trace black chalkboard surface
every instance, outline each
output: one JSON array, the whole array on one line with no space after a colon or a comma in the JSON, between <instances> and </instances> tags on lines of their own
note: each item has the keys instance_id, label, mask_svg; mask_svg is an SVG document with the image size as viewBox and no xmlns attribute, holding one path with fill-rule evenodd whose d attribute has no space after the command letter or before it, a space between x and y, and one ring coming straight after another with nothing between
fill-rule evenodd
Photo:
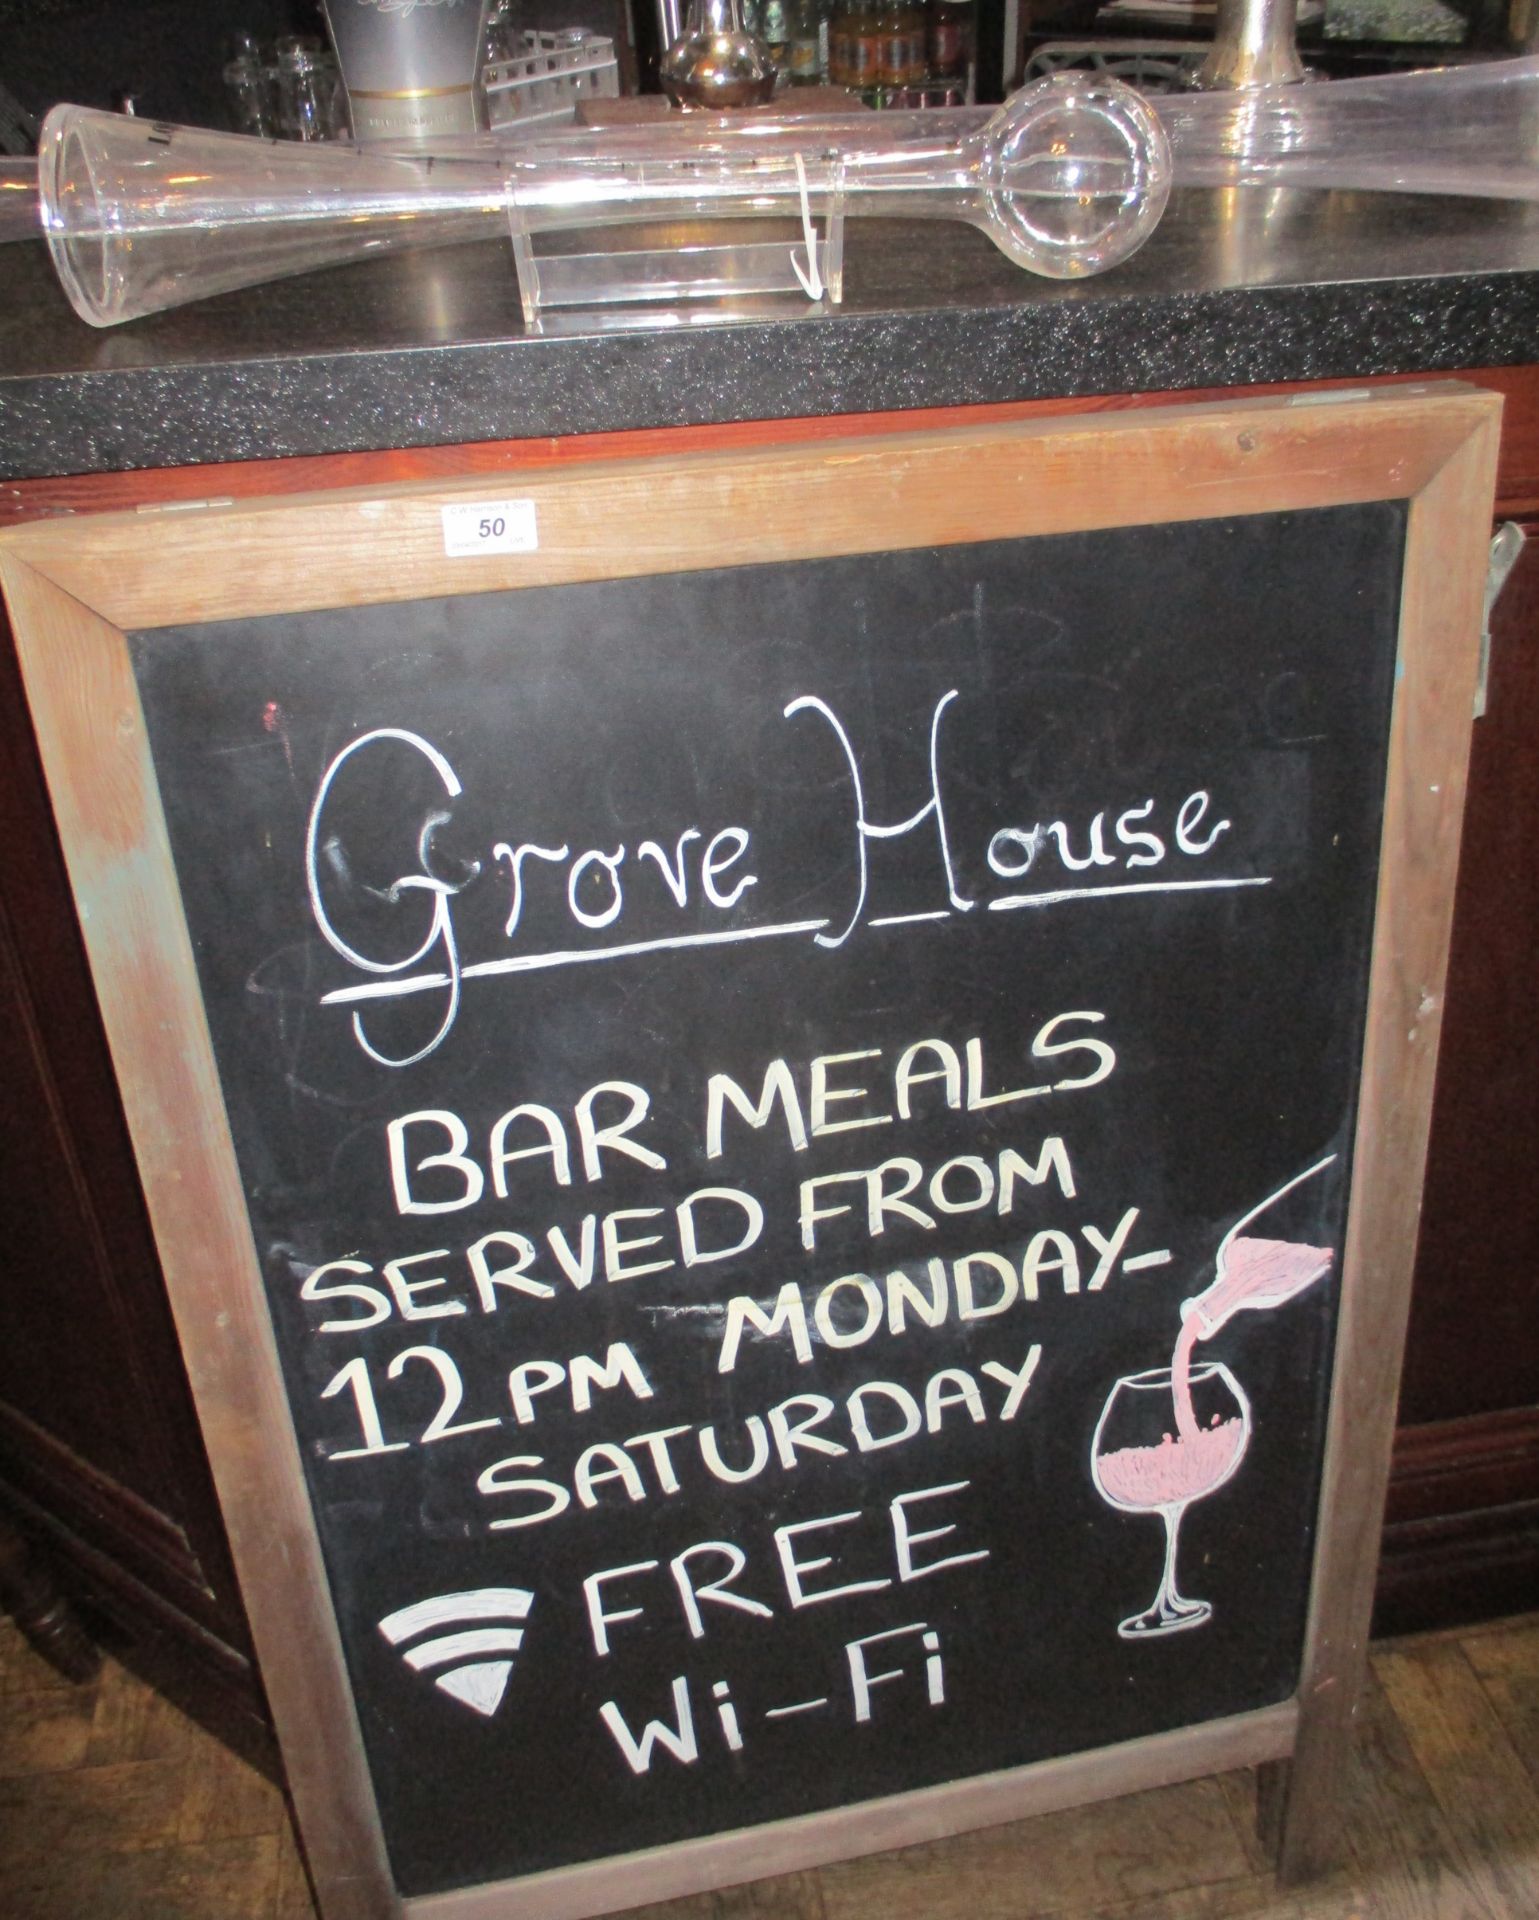
<instances>
[{"instance_id":1,"label":"black chalkboard surface","mask_svg":"<svg viewBox=\"0 0 1539 1920\"><path fill-rule=\"evenodd\" d=\"M536 1872L1092 1749L1286 1700L1299 1683L1364 1024L1406 528L1403 502L1376 502L203 622L130 637L135 674L253 1232L392 1871L408 1896ZM1191 1331L1189 1408L1169 1380L1182 1326Z\"/></svg>"}]
</instances>

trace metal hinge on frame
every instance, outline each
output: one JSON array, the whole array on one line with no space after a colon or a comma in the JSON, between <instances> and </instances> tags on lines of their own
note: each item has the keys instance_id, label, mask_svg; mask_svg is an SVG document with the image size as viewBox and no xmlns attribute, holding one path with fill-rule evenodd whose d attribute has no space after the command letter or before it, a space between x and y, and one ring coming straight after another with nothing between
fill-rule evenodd
<instances>
[{"instance_id":1,"label":"metal hinge on frame","mask_svg":"<svg viewBox=\"0 0 1539 1920\"><path fill-rule=\"evenodd\" d=\"M1498 528L1492 539L1484 593L1483 617L1478 678L1474 702L1474 717L1478 719L1486 713L1491 645L1491 625L1493 609L1522 550L1525 537L1523 528L1517 522L1507 521Z\"/></svg>"}]
</instances>

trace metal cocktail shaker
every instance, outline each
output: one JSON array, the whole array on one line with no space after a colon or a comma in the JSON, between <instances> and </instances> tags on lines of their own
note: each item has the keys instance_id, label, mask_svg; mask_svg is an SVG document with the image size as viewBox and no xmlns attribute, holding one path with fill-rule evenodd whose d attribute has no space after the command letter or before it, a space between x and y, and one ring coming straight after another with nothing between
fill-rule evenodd
<instances>
[{"instance_id":1,"label":"metal cocktail shaker","mask_svg":"<svg viewBox=\"0 0 1539 1920\"><path fill-rule=\"evenodd\" d=\"M359 142L421 140L477 130L487 125L485 103L479 77L488 0L324 0L325 13L351 104L354 135Z\"/></svg>"}]
</instances>

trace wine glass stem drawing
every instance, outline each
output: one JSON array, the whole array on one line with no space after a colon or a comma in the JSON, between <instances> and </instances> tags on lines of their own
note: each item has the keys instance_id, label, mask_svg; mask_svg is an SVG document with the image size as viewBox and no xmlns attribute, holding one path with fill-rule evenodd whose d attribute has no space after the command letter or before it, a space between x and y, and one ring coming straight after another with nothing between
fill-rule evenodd
<instances>
[{"instance_id":1,"label":"wine glass stem drawing","mask_svg":"<svg viewBox=\"0 0 1539 1920\"><path fill-rule=\"evenodd\" d=\"M1148 1609L1121 1622L1117 1632L1124 1638L1138 1637L1152 1630L1171 1632L1201 1625L1211 1617L1212 1607L1207 1601L1187 1599L1176 1588L1176 1554L1179 1528L1188 1502L1182 1501L1161 1508L1166 1534L1165 1556L1160 1584L1153 1602Z\"/></svg>"}]
</instances>

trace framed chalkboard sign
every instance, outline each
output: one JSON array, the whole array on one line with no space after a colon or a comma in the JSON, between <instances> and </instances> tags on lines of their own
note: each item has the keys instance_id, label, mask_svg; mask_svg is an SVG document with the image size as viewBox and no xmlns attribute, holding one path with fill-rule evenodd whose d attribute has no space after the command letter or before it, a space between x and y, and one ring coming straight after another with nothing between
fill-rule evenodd
<instances>
[{"instance_id":1,"label":"framed chalkboard sign","mask_svg":"<svg viewBox=\"0 0 1539 1920\"><path fill-rule=\"evenodd\" d=\"M1474 679L1497 404L1450 386L791 444L421 487L25 527L5 538L0 565L129 1123L325 1916L579 1916L1231 1766L1271 1761L1284 1871L1316 1860L1364 1643L1430 1095Z\"/></svg>"}]
</instances>

